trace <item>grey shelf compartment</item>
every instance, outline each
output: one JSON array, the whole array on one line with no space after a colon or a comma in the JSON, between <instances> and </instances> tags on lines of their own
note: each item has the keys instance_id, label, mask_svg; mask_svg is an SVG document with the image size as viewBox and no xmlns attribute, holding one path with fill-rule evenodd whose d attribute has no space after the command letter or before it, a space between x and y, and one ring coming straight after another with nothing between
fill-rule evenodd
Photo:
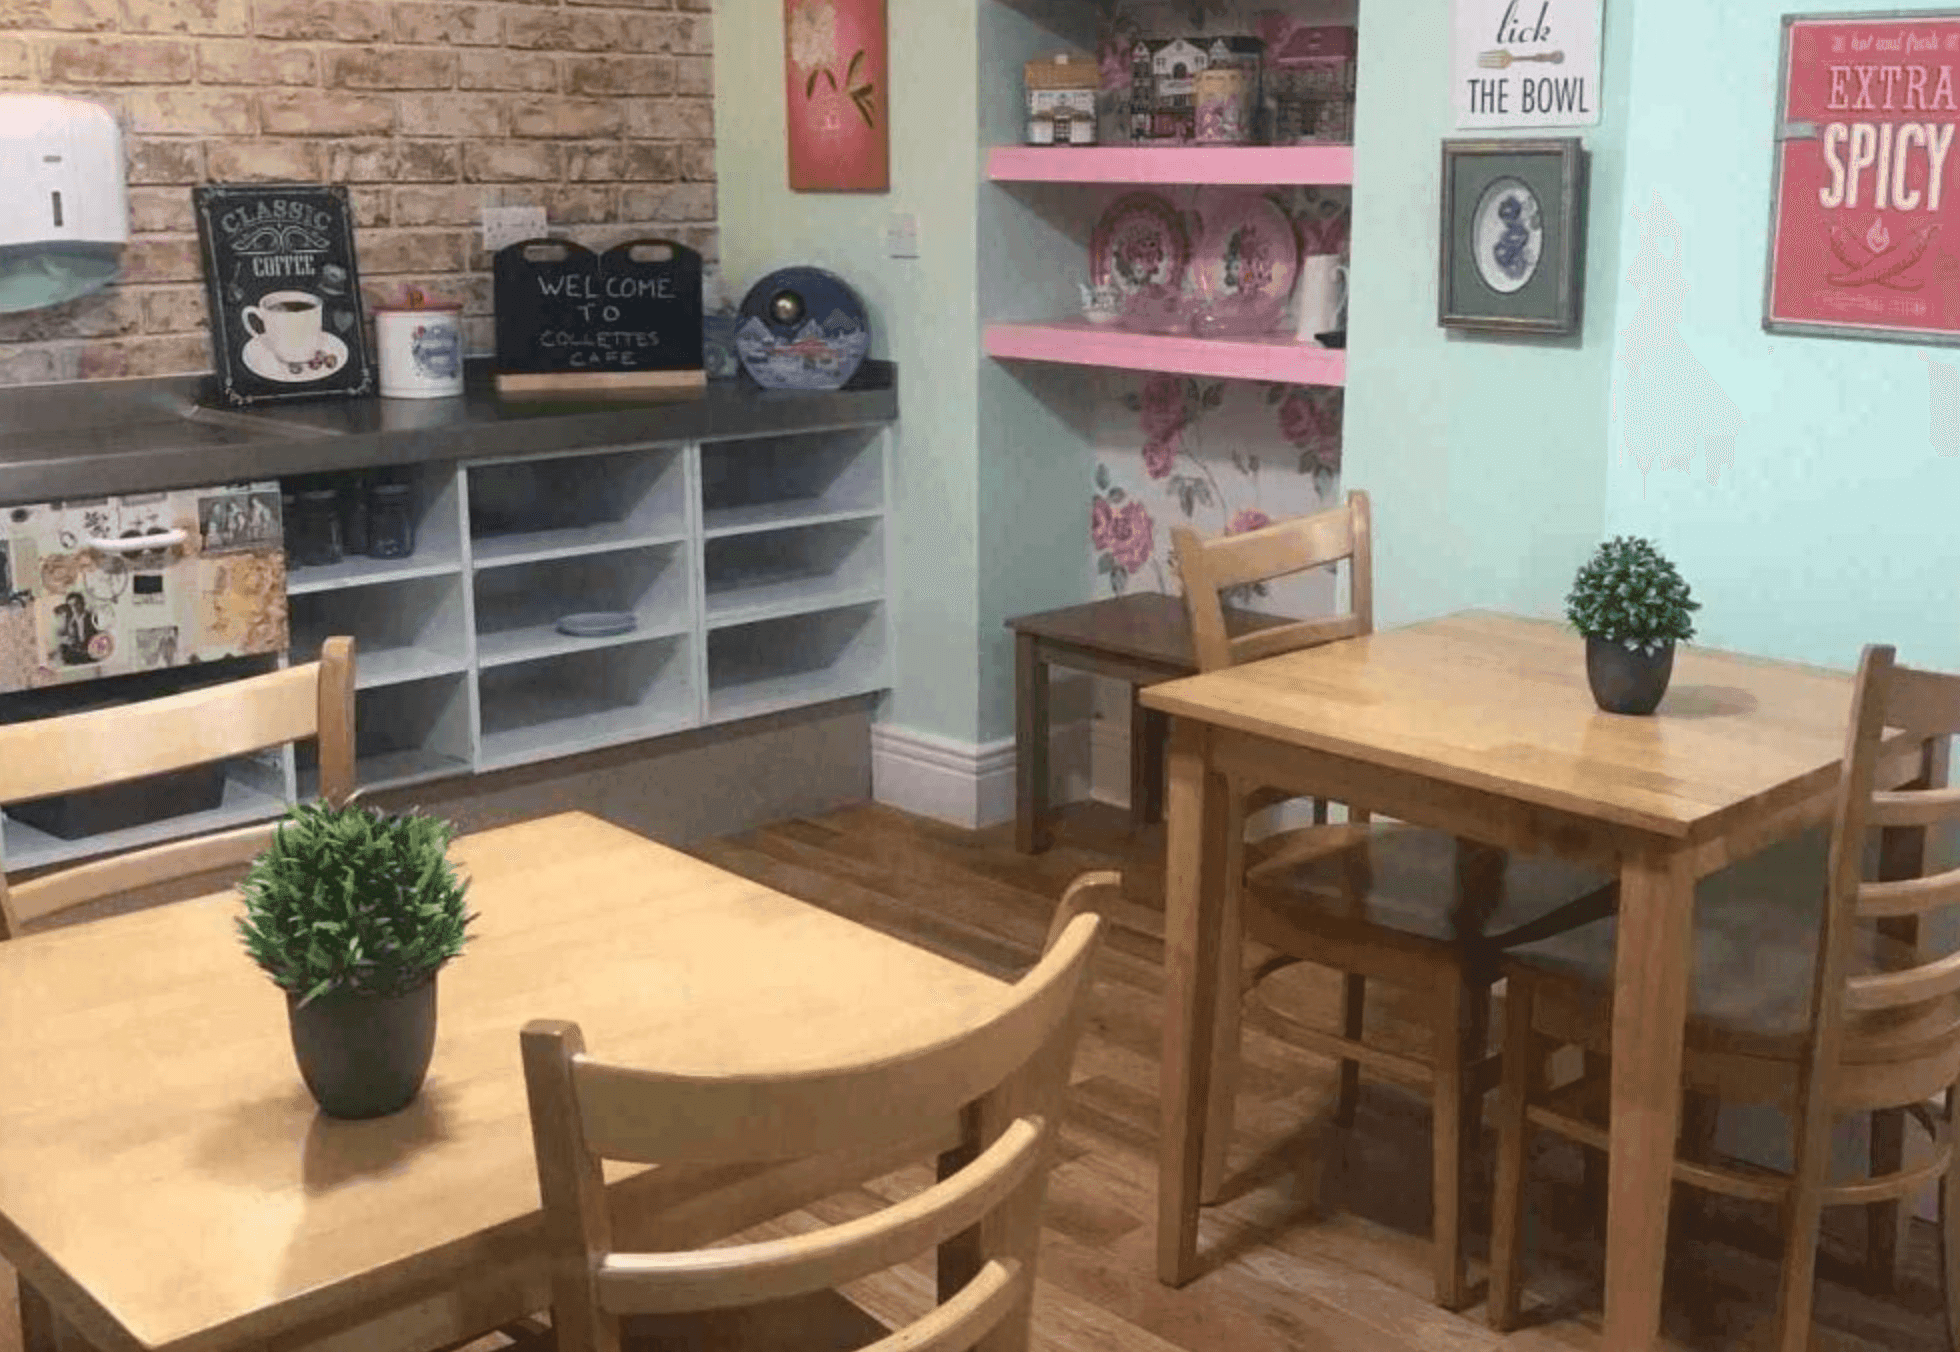
<instances>
[{"instance_id":1,"label":"grey shelf compartment","mask_svg":"<svg viewBox=\"0 0 1960 1352\"><path fill-rule=\"evenodd\" d=\"M572 557L481 572L474 578L478 665L487 668L687 632L692 623L687 550L679 544L587 556ZM632 612L640 626L630 634L601 639L579 638L557 632L556 621L567 614L597 611Z\"/></svg>"},{"instance_id":2,"label":"grey shelf compartment","mask_svg":"<svg viewBox=\"0 0 1960 1352\"><path fill-rule=\"evenodd\" d=\"M478 570L682 540L688 532L685 456L680 448L658 448L471 466L467 471L472 557Z\"/></svg>"},{"instance_id":3,"label":"grey shelf compartment","mask_svg":"<svg viewBox=\"0 0 1960 1352\"><path fill-rule=\"evenodd\" d=\"M883 431L875 427L850 429L744 441L704 444L701 449L701 491L703 532L708 538L775 529L788 525L876 516L885 510Z\"/></svg>"},{"instance_id":4,"label":"grey shelf compartment","mask_svg":"<svg viewBox=\"0 0 1960 1352\"><path fill-rule=\"evenodd\" d=\"M0 863L10 873L128 851L195 836L222 831L279 816L287 809L283 793L267 773L263 762L242 759L225 763L224 795L219 808L182 814L112 832L67 841L0 813Z\"/></svg>"},{"instance_id":5,"label":"grey shelf compartment","mask_svg":"<svg viewBox=\"0 0 1960 1352\"><path fill-rule=\"evenodd\" d=\"M387 559L352 554L335 565L289 568L287 590L292 597L351 588L360 588L461 572L462 562L457 471L453 465L429 465L402 472L401 477L415 488L416 536L414 552L407 558Z\"/></svg>"},{"instance_id":6,"label":"grey shelf compartment","mask_svg":"<svg viewBox=\"0 0 1960 1352\"><path fill-rule=\"evenodd\" d=\"M468 661L467 634L460 573L351 589L304 594L290 598L291 652L295 662L313 661L326 637L346 634L356 640L356 685L362 690L463 671Z\"/></svg>"},{"instance_id":7,"label":"grey shelf compartment","mask_svg":"<svg viewBox=\"0 0 1960 1352\"><path fill-rule=\"evenodd\" d=\"M890 684L889 639L885 605L876 601L717 629L707 636L708 721L720 722L886 689Z\"/></svg>"},{"instance_id":8,"label":"grey shelf compartment","mask_svg":"<svg viewBox=\"0 0 1960 1352\"><path fill-rule=\"evenodd\" d=\"M356 786L371 791L419 783L467 773L472 769L469 700L466 675L457 674L362 690L356 696ZM304 801L318 796L318 758L316 745L309 742L295 745L299 797Z\"/></svg>"},{"instance_id":9,"label":"grey shelf compartment","mask_svg":"<svg viewBox=\"0 0 1960 1352\"><path fill-rule=\"evenodd\" d=\"M570 653L481 671L478 681L481 712L480 768L493 769L571 754L693 727L698 721L690 652L691 636L654 637L593 651Z\"/></svg>"},{"instance_id":10,"label":"grey shelf compartment","mask_svg":"<svg viewBox=\"0 0 1960 1352\"><path fill-rule=\"evenodd\" d=\"M712 629L882 598L886 583L884 521L872 519L811 525L763 533L731 535L704 542L705 620Z\"/></svg>"}]
</instances>

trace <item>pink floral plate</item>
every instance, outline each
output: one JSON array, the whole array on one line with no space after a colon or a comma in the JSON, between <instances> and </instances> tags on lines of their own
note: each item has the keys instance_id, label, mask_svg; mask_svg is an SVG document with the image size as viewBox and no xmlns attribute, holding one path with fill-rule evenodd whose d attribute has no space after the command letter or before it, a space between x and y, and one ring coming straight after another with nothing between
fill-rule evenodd
<instances>
[{"instance_id":1,"label":"pink floral plate","mask_svg":"<svg viewBox=\"0 0 1960 1352\"><path fill-rule=\"evenodd\" d=\"M1299 272L1299 240L1289 215L1261 192L1243 191L1207 195L1198 205L1201 238L1193 271L1199 306L1198 325L1200 332L1252 334L1269 331L1279 325Z\"/></svg>"},{"instance_id":2,"label":"pink floral plate","mask_svg":"<svg viewBox=\"0 0 1960 1352\"><path fill-rule=\"evenodd\" d=\"M1091 243L1091 273L1094 286L1113 286L1125 294L1161 288L1173 294L1181 293L1191 258L1191 242L1182 217L1171 203L1155 193L1140 192L1127 195L1113 204L1098 223Z\"/></svg>"}]
</instances>

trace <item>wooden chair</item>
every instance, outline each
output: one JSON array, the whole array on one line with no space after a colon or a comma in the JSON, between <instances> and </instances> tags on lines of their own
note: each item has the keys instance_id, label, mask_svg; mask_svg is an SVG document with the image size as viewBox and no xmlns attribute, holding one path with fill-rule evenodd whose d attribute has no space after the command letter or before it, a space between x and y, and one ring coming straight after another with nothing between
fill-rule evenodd
<instances>
[{"instance_id":1,"label":"wooden chair","mask_svg":"<svg viewBox=\"0 0 1960 1352\"><path fill-rule=\"evenodd\" d=\"M0 726L0 806L140 779L301 740L318 738L321 796L331 802L344 802L354 794L354 640L338 636L325 641L318 662L116 708ZM27 922L138 888L249 863L270 842L276 823L269 822L91 862L12 886L0 874L0 941L16 935Z\"/></svg>"},{"instance_id":2,"label":"wooden chair","mask_svg":"<svg viewBox=\"0 0 1960 1352\"><path fill-rule=\"evenodd\" d=\"M1080 878L1063 900L1041 962L1005 995L994 1016L951 1039L875 1061L777 1074L689 1076L592 1060L576 1024L536 1020L523 1030L521 1042L545 1221L558 1352L617 1352L624 1316L692 1317L686 1326L629 1321L626 1335L667 1336L667 1346L733 1348L736 1338L784 1336L781 1348L830 1348L827 1335L869 1332L876 1352L1014 1352L1028 1345L1035 1264L1044 1196L1102 919L1083 910L1087 894L1118 882L1112 873ZM941 1161L937 1184L876 1214L788 1239L673 1253L631 1254L612 1251L602 1167L603 1159L706 1166L807 1158L838 1150L906 1142L956 1119L962 1124L963 1145ZM940 1247L939 1304L923 1318L884 1338L880 1327L839 1314L835 1287L905 1262Z\"/></svg>"},{"instance_id":3,"label":"wooden chair","mask_svg":"<svg viewBox=\"0 0 1960 1352\"><path fill-rule=\"evenodd\" d=\"M1480 1126L1482 1096L1497 1082L1496 1060L1485 1055L1497 952L1505 945L1585 923L1611 911L1618 892L1614 880L1554 859L1519 857L1420 827L1370 823L1366 811L1351 808L1347 825L1308 825L1247 847L1243 892L1228 887L1221 952L1238 955L1247 936L1277 952L1243 983L1221 982L1201 1191L1207 1203L1221 1195L1232 1125L1243 998L1282 968L1305 960L1343 972L1343 1027L1336 1034L1288 1020L1296 1040L1341 1062L1336 1122L1352 1126L1362 1066L1430 1088L1433 1107L1434 1299L1454 1309L1468 1302L1461 1225L1464 1147ZM1373 632L1370 519L1367 495L1352 491L1342 507L1234 536L1206 540L1184 527L1173 531L1199 662L1205 672ZM1233 635L1226 630L1222 591L1344 562L1348 565L1350 606L1341 614ZM1431 1056L1425 1061L1377 1048L1362 1040L1367 982L1371 978L1431 996ZM1246 815L1290 796L1263 786L1242 783L1233 787L1233 836L1242 834Z\"/></svg>"},{"instance_id":4,"label":"wooden chair","mask_svg":"<svg viewBox=\"0 0 1960 1352\"><path fill-rule=\"evenodd\" d=\"M1947 741L1960 727L1960 677L1896 666L1892 647L1871 646L1862 654L1833 823L1706 879L1697 892L1696 957L1682 1075L1686 1096L1781 1107L1793 1120L1792 1170L1725 1167L1711 1159L1712 1118L1702 1132L1689 1122L1673 1173L1678 1186L1772 1203L1782 1209L1785 1249L1773 1345L1785 1352L1807 1348L1820 1213L1825 1205L1895 1204L1936 1179L1941 1183L1943 1268L1949 1339L1960 1350L1960 1213L1951 1137L1960 1075L1960 953L1920 941L1918 920L1960 906L1960 868L1926 874L1926 829L1960 823L1960 791L1940 787ZM1540 1126L1604 1151L1614 927L1602 922L1510 955L1489 1315L1500 1330L1516 1324L1520 1312L1524 1165L1528 1132ZM1929 1158L1908 1168L1895 1156L1853 1182L1829 1182L1832 1127L1841 1116L1894 1111L1922 1125L1933 1143ZM1917 745L1919 777L1901 791L1882 738L1887 727L1905 729ZM1555 1088L1546 1083L1546 1051L1562 1044L1586 1048L1590 1073ZM1938 1117L1926 1105L1942 1095L1946 1108Z\"/></svg>"}]
</instances>

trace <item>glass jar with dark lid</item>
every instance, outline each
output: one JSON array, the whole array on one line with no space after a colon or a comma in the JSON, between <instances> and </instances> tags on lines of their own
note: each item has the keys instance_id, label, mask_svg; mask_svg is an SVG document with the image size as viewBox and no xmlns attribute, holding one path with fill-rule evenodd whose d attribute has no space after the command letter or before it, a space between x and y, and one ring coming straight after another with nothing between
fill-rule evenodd
<instances>
[{"instance_id":1,"label":"glass jar with dark lid","mask_svg":"<svg viewBox=\"0 0 1960 1352\"><path fill-rule=\"evenodd\" d=\"M415 546L415 505L413 484L381 481L372 485L368 495L368 552L372 557L395 559L411 557Z\"/></svg>"},{"instance_id":2,"label":"glass jar with dark lid","mask_svg":"<svg viewBox=\"0 0 1960 1352\"><path fill-rule=\"evenodd\" d=\"M318 488L300 491L296 496L295 515L288 528L288 541L293 564L299 567L325 566L341 562L343 558L338 496L333 488Z\"/></svg>"}]
</instances>

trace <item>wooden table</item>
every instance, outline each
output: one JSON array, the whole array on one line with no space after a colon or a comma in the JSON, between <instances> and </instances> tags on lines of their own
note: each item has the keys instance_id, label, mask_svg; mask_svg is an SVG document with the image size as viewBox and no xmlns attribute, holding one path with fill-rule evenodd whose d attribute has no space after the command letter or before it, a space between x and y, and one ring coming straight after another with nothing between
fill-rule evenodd
<instances>
[{"instance_id":1,"label":"wooden table","mask_svg":"<svg viewBox=\"0 0 1960 1352\"><path fill-rule=\"evenodd\" d=\"M549 1306L518 1033L535 1016L580 1021L595 1055L682 1071L796 1069L893 1051L951 1034L998 1005L1004 984L579 813L477 834L454 846L480 916L467 952L441 974L438 1046L424 1091L403 1113L366 1123L319 1115L296 1072L282 995L246 958L231 927L240 903L229 893L0 944L0 1252L101 1352L234 1348L425 1352ZM882 1154L718 1171L608 1166L626 1247L702 1244L845 1185L933 1155L956 1140L951 1122L942 1136Z\"/></svg>"},{"instance_id":2,"label":"wooden table","mask_svg":"<svg viewBox=\"0 0 1960 1352\"><path fill-rule=\"evenodd\" d=\"M1552 852L1617 870L1622 882L1616 971L1604 1346L1614 1352L1646 1351L1657 1338L1670 1174L1680 1110L1680 1068L1692 954L1695 880L1828 816L1851 703L1850 675L1684 647L1677 655L1671 687L1657 715L1643 719L1600 714L1588 693L1582 641L1554 624L1472 612L1155 686L1142 693L1145 704L1172 716L1168 842L1167 987L1158 1275L1176 1286L1195 1276L1199 1189L1214 1022L1231 851L1223 831L1229 777L1347 803L1521 852Z\"/></svg>"},{"instance_id":3,"label":"wooden table","mask_svg":"<svg viewBox=\"0 0 1960 1352\"><path fill-rule=\"evenodd\" d=\"M1013 618L1006 625L1016 633L1016 847L1023 853L1040 853L1049 843L1044 824L1049 805L1049 667L1057 665L1124 681L1130 688L1130 817L1137 828L1160 820L1165 776L1166 719L1138 700L1139 689L1198 671L1188 616L1182 597L1142 591L1077 606ZM1228 627L1235 634L1284 621L1279 617L1227 609Z\"/></svg>"}]
</instances>

